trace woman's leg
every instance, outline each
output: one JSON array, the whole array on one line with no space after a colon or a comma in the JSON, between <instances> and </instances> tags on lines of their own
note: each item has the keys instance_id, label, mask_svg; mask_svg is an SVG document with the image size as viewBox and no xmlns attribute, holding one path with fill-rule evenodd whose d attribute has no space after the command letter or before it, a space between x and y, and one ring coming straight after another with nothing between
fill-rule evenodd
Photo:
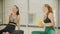
<instances>
[{"instance_id":1,"label":"woman's leg","mask_svg":"<svg viewBox=\"0 0 60 34\"><path fill-rule=\"evenodd\" d=\"M44 31L33 31L32 34L46 34L46 32Z\"/></svg>"},{"instance_id":2,"label":"woman's leg","mask_svg":"<svg viewBox=\"0 0 60 34\"><path fill-rule=\"evenodd\" d=\"M1 33L3 34L7 33L5 32Z\"/></svg>"},{"instance_id":3,"label":"woman's leg","mask_svg":"<svg viewBox=\"0 0 60 34\"><path fill-rule=\"evenodd\" d=\"M0 30L0 34L4 34L6 32L4 30Z\"/></svg>"},{"instance_id":4,"label":"woman's leg","mask_svg":"<svg viewBox=\"0 0 60 34\"><path fill-rule=\"evenodd\" d=\"M8 32L4 33L7 34L11 34Z\"/></svg>"},{"instance_id":5,"label":"woman's leg","mask_svg":"<svg viewBox=\"0 0 60 34\"><path fill-rule=\"evenodd\" d=\"M5 34L6 31L7 33L7 25L4 29L0 30L0 34Z\"/></svg>"},{"instance_id":6,"label":"woman's leg","mask_svg":"<svg viewBox=\"0 0 60 34\"><path fill-rule=\"evenodd\" d=\"M11 34L8 32L4 32L1 34Z\"/></svg>"},{"instance_id":7,"label":"woman's leg","mask_svg":"<svg viewBox=\"0 0 60 34\"><path fill-rule=\"evenodd\" d=\"M48 31L47 34L55 34L55 30L52 30L52 29Z\"/></svg>"}]
</instances>

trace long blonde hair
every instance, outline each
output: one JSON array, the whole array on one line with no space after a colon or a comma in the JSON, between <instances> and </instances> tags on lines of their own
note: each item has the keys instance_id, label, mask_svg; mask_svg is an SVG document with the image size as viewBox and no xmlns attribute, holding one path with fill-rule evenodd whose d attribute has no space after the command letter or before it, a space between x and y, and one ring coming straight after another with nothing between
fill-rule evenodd
<instances>
[{"instance_id":1,"label":"long blonde hair","mask_svg":"<svg viewBox=\"0 0 60 34\"><path fill-rule=\"evenodd\" d=\"M43 5L48 8L48 11L46 15L47 15L47 18L49 13L53 13L52 8L52 7L47 4Z\"/></svg>"}]
</instances>

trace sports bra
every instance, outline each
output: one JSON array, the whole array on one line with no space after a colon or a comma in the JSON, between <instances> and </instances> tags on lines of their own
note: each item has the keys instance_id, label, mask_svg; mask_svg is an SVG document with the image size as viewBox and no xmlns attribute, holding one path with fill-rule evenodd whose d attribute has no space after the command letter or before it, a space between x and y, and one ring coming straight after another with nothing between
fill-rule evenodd
<instances>
[{"instance_id":1,"label":"sports bra","mask_svg":"<svg viewBox=\"0 0 60 34\"><path fill-rule=\"evenodd\" d=\"M51 21L48 17L48 15L46 19L44 19L44 23L51 23Z\"/></svg>"},{"instance_id":2,"label":"sports bra","mask_svg":"<svg viewBox=\"0 0 60 34\"><path fill-rule=\"evenodd\" d=\"M51 23L51 20L49 18L45 18L47 19L44 19L44 23Z\"/></svg>"},{"instance_id":3,"label":"sports bra","mask_svg":"<svg viewBox=\"0 0 60 34\"><path fill-rule=\"evenodd\" d=\"M16 24L17 22L17 15L15 19L14 17L13 19L12 14L9 18L9 23L11 23Z\"/></svg>"}]
</instances>

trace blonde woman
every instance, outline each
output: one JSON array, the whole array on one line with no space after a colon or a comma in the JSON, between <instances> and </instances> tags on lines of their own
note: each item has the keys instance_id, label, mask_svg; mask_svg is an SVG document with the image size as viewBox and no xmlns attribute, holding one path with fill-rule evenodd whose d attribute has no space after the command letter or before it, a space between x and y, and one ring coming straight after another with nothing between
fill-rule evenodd
<instances>
[{"instance_id":1,"label":"blonde woman","mask_svg":"<svg viewBox=\"0 0 60 34\"><path fill-rule=\"evenodd\" d=\"M55 29L54 28L55 22L54 18L53 11L51 7L52 6L47 5L49 4L44 4L43 8L44 12L44 21L43 19L44 23L40 24L45 27L45 31L33 31L32 34L55 34Z\"/></svg>"},{"instance_id":2,"label":"blonde woman","mask_svg":"<svg viewBox=\"0 0 60 34\"><path fill-rule=\"evenodd\" d=\"M44 22L43 26L45 26L45 30L44 34L55 34L55 29L54 28L55 22L53 12L52 7L47 4L45 4L44 7L43 11L44 9Z\"/></svg>"}]
</instances>

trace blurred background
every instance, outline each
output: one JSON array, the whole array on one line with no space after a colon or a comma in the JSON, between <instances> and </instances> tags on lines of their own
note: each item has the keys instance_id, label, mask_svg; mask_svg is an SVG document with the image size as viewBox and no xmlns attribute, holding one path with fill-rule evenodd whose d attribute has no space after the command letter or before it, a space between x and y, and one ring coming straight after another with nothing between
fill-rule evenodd
<instances>
[{"instance_id":1,"label":"blurred background","mask_svg":"<svg viewBox=\"0 0 60 34\"><path fill-rule=\"evenodd\" d=\"M60 21L59 21L60 20L59 17L60 17L59 13L60 14L60 12L59 12L60 10L59 9L60 9L59 7L60 7L60 4L59 4L60 3L60 0L0 0L0 24L6 24L5 20L6 21L6 17L8 14L11 13L10 9L13 5L17 5L19 7L19 11L20 11L20 17L21 19L20 19L20 26L21 26L20 29L24 31L24 34L31 34L32 31L44 31L45 28L42 27L39 27L38 22L39 19L43 20L43 6L44 4L49 4L52 8L54 12L54 17L56 21L56 24L55 27L56 27L56 34L58 33L59 34L60 29L58 27L60 27L60 23L59 23ZM1 28L0 29L4 28L5 26L0 26ZM16 27L16 30L17 30L17 27ZM58 9L59 8L59 9ZM58 10L59 10L59 11Z\"/></svg>"}]
</instances>

